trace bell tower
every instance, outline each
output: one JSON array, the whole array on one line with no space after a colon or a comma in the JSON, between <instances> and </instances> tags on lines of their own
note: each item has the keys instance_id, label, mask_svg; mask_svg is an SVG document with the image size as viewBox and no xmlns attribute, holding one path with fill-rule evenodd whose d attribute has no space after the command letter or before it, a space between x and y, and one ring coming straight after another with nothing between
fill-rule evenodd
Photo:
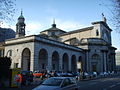
<instances>
[{"instance_id":1,"label":"bell tower","mask_svg":"<svg viewBox=\"0 0 120 90\"><path fill-rule=\"evenodd\" d=\"M20 37L25 36L25 25L26 27L24 20L25 22L25 18L23 16L23 12L21 10L21 15L19 16L18 21L16 25L16 38Z\"/></svg>"}]
</instances>

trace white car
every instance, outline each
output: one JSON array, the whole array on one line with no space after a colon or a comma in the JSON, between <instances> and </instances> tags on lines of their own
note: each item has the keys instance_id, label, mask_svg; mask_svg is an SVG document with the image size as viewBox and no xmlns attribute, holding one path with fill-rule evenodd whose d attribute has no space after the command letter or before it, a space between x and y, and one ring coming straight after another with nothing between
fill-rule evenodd
<instances>
[{"instance_id":1,"label":"white car","mask_svg":"<svg viewBox=\"0 0 120 90\"><path fill-rule=\"evenodd\" d=\"M49 78L46 80L40 85L33 89L34 90L78 90L78 88L75 78L71 77L53 77Z\"/></svg>"},{"instance_id":2,"label":"white car","mask_svg":"<svg viewBox=\"0 0 120 90\"><path fill-rule=\"evenodd\" d=\"M106 72L102 72L101 71L100 76L108 76L108 73Z\"/></svg>"}]
</instances>

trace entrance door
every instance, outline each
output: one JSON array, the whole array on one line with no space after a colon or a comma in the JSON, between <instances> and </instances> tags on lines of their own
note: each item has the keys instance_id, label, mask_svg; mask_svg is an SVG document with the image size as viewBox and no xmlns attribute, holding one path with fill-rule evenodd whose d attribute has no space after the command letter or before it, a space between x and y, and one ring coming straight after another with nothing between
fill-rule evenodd
<instances>
[{"instance_id":1,"label":"entrance door","mask_svg":"<svg viewBox=\"0 0 120 90\"><path fill-rule=\"evenodd\" d=\"M97 71L96 66L97 65L92 65L92 72L96 72Z\"/></svg>"}]
</instances>

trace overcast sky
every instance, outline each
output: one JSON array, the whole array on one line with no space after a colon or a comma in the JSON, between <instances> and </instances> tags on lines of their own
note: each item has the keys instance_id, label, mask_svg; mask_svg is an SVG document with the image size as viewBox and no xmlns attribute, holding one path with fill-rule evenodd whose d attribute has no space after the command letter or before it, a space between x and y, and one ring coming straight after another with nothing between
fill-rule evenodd
<instances>
[{"instance_id":1,"label":"overcast sky","mask_svg":"<svg viewBox=\"0 0 120 90\"><path fill-rule=\"evenodd\" d=\"M113 28L111 18L112 16L112 11L111 2L110 4L109 0L16 0L16 8L17 8L14 19L15 20L12 24L11 27L15 29L15 24L17 23L17 19L20 15L21 8L23 10L23 14L25 18L26 28L26 34L28 35L35 34L39 34L39 32L44 30L50 28L53 22L54 18L57 25L58 29L59 28L66 31L69 31L82 28L85 27L91 26L91 22L98 21L102 20L102 15L100 14L104 13L105 17L107 18L107 22L110 28L113 29L114 29L114 26ZM118 34L113 30L112 35L112 44L120 50L120 41L119 34Z\"/></svg>"}]
</instances>

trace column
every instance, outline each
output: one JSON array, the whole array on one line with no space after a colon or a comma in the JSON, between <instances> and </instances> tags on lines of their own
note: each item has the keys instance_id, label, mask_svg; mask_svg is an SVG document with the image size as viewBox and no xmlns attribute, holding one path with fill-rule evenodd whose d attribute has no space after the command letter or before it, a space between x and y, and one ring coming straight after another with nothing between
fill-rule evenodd
<instances>
[{"instance_id":1,"label":"column","mask_svg":"<svg viewBox=\"0 0 120 90\"><path fill-rule=\"evenodd\" d=\"M71 66L72 62L71 64L72 61L70 56L68 56L68 64L69 62L68 67L69 65L68 70L71 71Z\"/></svg>"},{"instance_id":2,"label":"column","mask_svg":"<svg viewBox=\"0 0 120 90\"><path fill-rule=\"evenodd\" d=\"M104 69L105 73L107 70L107 66L106 63L107 65L106 60L106 56L107 58L106 53L104 50L103 54L104 52Z\"/></svg>"},{"instance_id":3,"label":"column","mask_svg":"<svg viewBox=\"0 0 120 90\"><path fill-rule=\"evenodd\" d=\"M19 52L17 53L16 53L19 58L18 62L19 64L18 63L18 68L21 68L22 67L21 63L22 65L22 54L23 53ZM18 53L21 53L19 56Z\"/></svg>"},{"instance_id":4,"label":"column","mask_svg":"<svg viewBox=\"0 0 120 90\"><path fill-rule=\"evenodd\" d=\"M116 70L116 66L115 59L115 53L113 53L112 56L112 67L113 65L112 70L115 71Z\"/></svg>"},{"instance_id":5,"label":"column","mask_svg":"<svg viewBox=\"0 0 120 90\"><path fill-rule=\"evenodd\" d=\"M89 52L90 51L86 50L86 70L88 73L90 69L90 65L89 64L90 62L89 59L90 61L89 56Z\"/></svg>"},{"instance_id":6,"label":"column","mask_svg":"<svg viewBox=\"0 0 120 90\"><path fill-rule=\"evenodd\" d=\"M36 51L31 52L30 63L30 70L33 71L39 70L38 63L39 52L38 54L39 51L36 50Z\"/></svg>"},{"instance_id":7,"label":"column","mask_svg":"<svg viewBox=\"0 0 120 90\"><path fill-rule=\"evenodd\" d=\"M60 53L59 56L60 54L59 59L59 71L62 71L63 67L62 66L63 63L62 56Z\"/></svg>"},{"instance_id":8,"label":"column","mask_svg":"<svg viewBox=\"0 0 120 90\"><path fill-rule=\"evenodd\" d=\"M104 54L102 50L101 53L101 61L100 66L101 64L101 68L100 72L104 72Z\"/></svg>"},{"instance_id":9,"label":"column","mask_svg":"<svg viewBox=\"0 0 120 90\"><path fill-rule=\"evenodd\" d=\"M48 64L46 68L47 71L51 71L52 69L52 57L51 52L48 52Z\"/></svg>"},{"instance_id":10,"label":"column","mask_svg":"<svg viewBox=\"0 0 120 90\"><path fill-rule=\"evenodd\" d=\"M30 70L34 71L39 70L38 59L39 61L38 56L39 55L33 55L34 57L31 56L30 66Z\"/></svg>"}]
</instances>

